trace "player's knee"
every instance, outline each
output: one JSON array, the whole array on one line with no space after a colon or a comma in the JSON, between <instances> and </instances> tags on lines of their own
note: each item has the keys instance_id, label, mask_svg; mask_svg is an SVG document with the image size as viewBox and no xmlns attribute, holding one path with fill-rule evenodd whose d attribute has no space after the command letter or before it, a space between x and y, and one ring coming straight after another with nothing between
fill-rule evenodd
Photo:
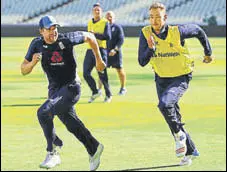
<instances>
[{"instance_id":1,"label":"player's knee","mask_svg":"<svg viewBox=\"0 0 227 172\"><path fill-rule=\"evenodd\" d=\"M73 94L74 96L80 94L81 91L80 84L75 82L70 84L69 83L68 88L69 90L75 94Z\"/></svg>"},{"instance_id":2,"label":"player's knee","mask_svg":"<svg viewBox=\"0 0 227 172\"><path fill-rule=\"evenodd\" d=\"M68 131L72 133L74 133L79 130L78 126L74 125L66 125Z\"/></svg>"},{"instance_id":3,"label":"player's knee","mask_svg":"<svg viewBox=\"0 0 227 172\"><path fill-rule=\"evenodd\" d=\"M41 106L37 111L37 116L40 122L45 122L47 120L51 117L50 113L50 109L49 108L45 106Z\"/></svg>"},{"instance_id":4,"label":"player's knee","mask_svg":"<svg viewBox=\"0 0 227 172\"><path fill-rule=\"evenodd\" d=\"M170 109L168 108L174 107L174 104L168 101L162 100L160 100L158 106L159 109L161 110L166 109Z\"/></svg>"},{"instance_id":5,"label":"player's knee","mask_svg":"<svg viewBox=\"0 0 227 172\"><path fill-rule=\"evenodd\" d=\"M41 123L45 122L45 116L46 116L42 109L43 108L39 108L37 112L37 115L38 119L40 122Z\"/></svg>"},{"instance_id":6,"label":"player's knee","mask_svg":"<svg viewBox=\"0 0 227 172\"><path fill-rule=\"evenodd\" d=\"M44 112L42 107L41 107L37 110L37 114L38 118L42 118L40 117L44 116Z\"/></svg>"}]
</instances>

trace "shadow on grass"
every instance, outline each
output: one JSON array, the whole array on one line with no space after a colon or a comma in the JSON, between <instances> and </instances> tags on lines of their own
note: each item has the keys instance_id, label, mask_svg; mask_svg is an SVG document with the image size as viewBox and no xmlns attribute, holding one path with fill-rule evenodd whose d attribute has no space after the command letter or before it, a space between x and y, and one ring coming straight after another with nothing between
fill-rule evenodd
<instances>
[{"instance_id":1,"label":"shadow on grass","mask_svg":"<svg viewBox=\"0 0 227 172\"><path fill-rule=\"evenodd\" d=\"M34 100L47 99L49 98L47 97L31 97L28 99Z\"/></svg>"},{"instance_id":2,"label":"shadow on grass","mask_svg":"<svg viewBox=\"0 0 227 172\"><path fill-rule=\"evenodd\" d=\"M43 104L9 104L7 105L2 105L2 107L27 107L36 106L40 106ZM91 103L90 103L83 101L81 102L76 103L79 104L91 104ZM104 102L100 102L96 101L98 102L92 102L93 105L94 104L100 104Z\"/></svg>"},{"instance_id":3,"label":"shadow on grass","mask_svg":"<svg viewBox=\"0 0 227 172\"><path fill-rule=\"evenodd\" d=\"M96 101L95 103L95 101L91 103L88 103L88 101L83 101L76 103L79 104L101 104L102 103L103 104L105 102L101 101Z\"/></svg>"},{"instance_id":4,"label":"shadow on grass","mask_svg":"<svg viewBox=\"0 0 227 172\"><path fill-rule=\"evenodd\" d=\"M163 168L177 167L181 165L177 164L174 164L176 165L170 165L162 166L148 167L135 168L131 169L117 170L115 171L134 171L145 170L149 170Z\"/></svg>"},{"instance_id":5,"label":"shadow on grass","mask_svg":"<svg viewBox=\"0 0 227 172\"><path fill-rule=\"evenodd\" d=\"M17 107L30 106L41 106L41 104L12 104L10 105L3 105L3 107Z\"/></svg>"}]
</instances>

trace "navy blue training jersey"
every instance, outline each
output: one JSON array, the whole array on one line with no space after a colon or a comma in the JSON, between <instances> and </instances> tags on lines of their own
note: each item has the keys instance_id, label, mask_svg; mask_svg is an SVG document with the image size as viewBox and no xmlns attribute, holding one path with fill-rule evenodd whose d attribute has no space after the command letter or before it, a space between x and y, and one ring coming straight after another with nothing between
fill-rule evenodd
<instances>
[{"instance_id":1,"label":"navy blue training jersey","mask_svg":"<svg viewBox=\"0 0 227 172\"><path fill-rule=\"evenodd\" d=\"M77 66L75 58L75 54L73 48L74 45L80 44L84 42L84 33L80 31L76 31L78 32L71 32L65 33L63 34L59 33L58 38L56 42L52 44L46 44L43 38L44 37L38 37L33 39L31 43L27 53L25 57L28 61L32 61L32 57L34 53L42 53L42 57L41 62L42 67L47 76L49 82L49 86L48 88L56 87L60 87L66 84L67 83L74 81L76 78L76 68Z\"/></svg>"},{"instance_id":2,"label":"navy blue training jersey","mask_svg":"<svg viewBox=\"0 0 227 172\"><path fill-rule=\"evenodd\" d=\"M123 28L119 25L114 23L110 25L111 29L111 35L112 35L111 39L107 41L107 46L108 50L110 50L116 48L120 49L124 41L124 33Z\"/></svg>"}]
</instances>

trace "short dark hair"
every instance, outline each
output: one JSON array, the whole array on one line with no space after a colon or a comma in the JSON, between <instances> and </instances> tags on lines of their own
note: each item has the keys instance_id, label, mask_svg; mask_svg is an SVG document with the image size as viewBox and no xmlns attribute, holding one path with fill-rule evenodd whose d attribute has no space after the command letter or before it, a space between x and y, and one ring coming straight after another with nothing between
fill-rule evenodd
<instances>
[{"instance_id":1,"label":"short dark hair","mask_svg":"<svg viewBox=\"0 0 227 172\"><path fill-rule=\"evenodd\" d=\"M166 10L166 9L165 5L159 2L155 2L150 6L149 10L154 9L160 8L162 10Z\"/></svg>"},{"instance_id":2,"label":"short dark hair","mask_svg":"<svg viewBox=\"0 0 227 172\"><path fill-rule=\"evenodd\" d=\"M93 6L94 9L96 6L101 7L100 3L95 3Z\"/></svg>"}]
</instances>

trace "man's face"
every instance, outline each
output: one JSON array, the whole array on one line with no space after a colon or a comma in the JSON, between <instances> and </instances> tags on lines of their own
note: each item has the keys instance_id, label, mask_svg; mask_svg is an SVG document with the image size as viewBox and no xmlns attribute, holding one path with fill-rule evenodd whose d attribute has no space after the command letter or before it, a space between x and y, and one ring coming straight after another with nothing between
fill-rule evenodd
<instances>
[{"instance_id":1,"label":"man's face","mask_svg":"<svg viewBox=\"0 0 227 172\"><path fill-rule=\"evenodd\" d=\"M56 26L54 25L55 26L51 26L49 29L43 28L40 30L40 33L43 37L46 43L51 44L55 42L56 42L56 41L58 37L58 31Z\"/></svg>"},{"instance_id":2,"label":"man's face","mask_svg":"<svg viewBox=\"0 0 227 172\"><path fill-rule=\"evenodd\" d=\"M100 18L102 14L102 10L101 7L97 6L95 7L94 7L92 11L93 13L94 18Z\"/></svg>"},{"instance_id":3,"label":"man's face","mask_svg":"<svg viewBox=\"0 0 227 172\"><path fill-rule=\"evenodd\" d=\"M115 19L113 18L115 18L113 13L109 12L106 14L106 19L112 24L113 23Z\"/></svg>"},{"instance_id":4,"label":"man's face","mask_svg":"<svg viewBox=\"0 0 227 172\"><path fill-rule=\"evenodd\" d=\"M159 8L152 8L150 11L150 21L151 25L155 31L160 31L161 29L164 25L166 21L167 18L167 14L166 16L165 10L163 10Z\"/></svg>"}]
</instances>

